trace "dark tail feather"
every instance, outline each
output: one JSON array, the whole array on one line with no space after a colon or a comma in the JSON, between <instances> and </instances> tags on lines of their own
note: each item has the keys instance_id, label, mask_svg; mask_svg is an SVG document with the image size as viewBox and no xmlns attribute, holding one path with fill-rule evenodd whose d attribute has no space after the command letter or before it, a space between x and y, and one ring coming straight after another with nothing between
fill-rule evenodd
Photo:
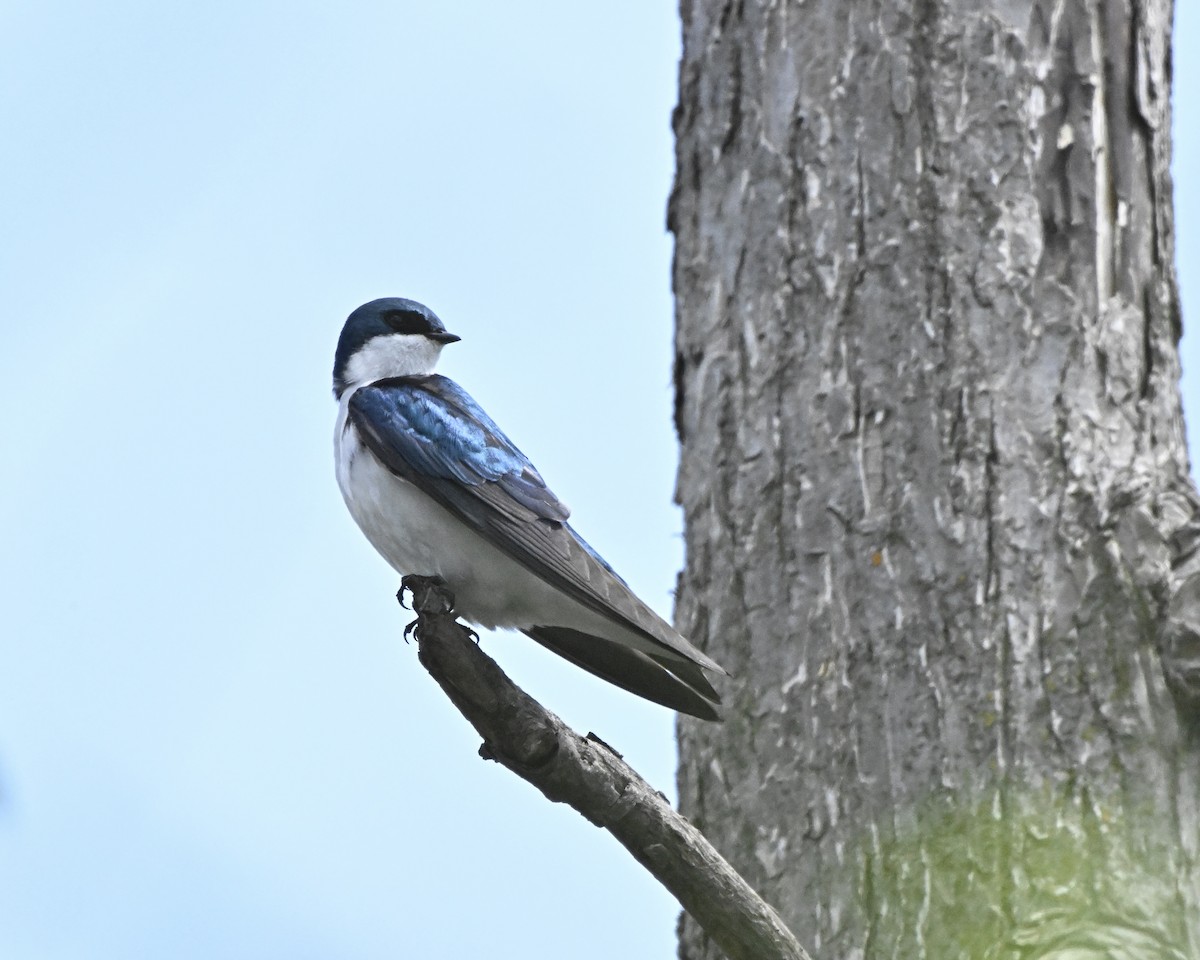
<instances>
[{"instance_id":1,"label":"dark tail feather","mask_svg":"<svg viewBox=\"0 0 1200 960\"><path fill-rule=\"evenodd\" d=\"M583 669L634 694L674 710L707 720L721 720L716 707L720 697L696 664L671 661L661 662L639 651L608 640L567 628L537 626L522 631L529 637Z\"/></svg>"},{"instance_id":2,"label":"dark tail feather","mask_svg":"<svg viewBox=\"0 0 1200 960\"><path fill-rule=\"evenodd\" d=\"M720 703L720 696L712 685L703 671L698 665L690 662L681 662L677 660L662 659L649 655L654 660L675 675L694 691L707 700Z\"/></svg>"}]
</instances>

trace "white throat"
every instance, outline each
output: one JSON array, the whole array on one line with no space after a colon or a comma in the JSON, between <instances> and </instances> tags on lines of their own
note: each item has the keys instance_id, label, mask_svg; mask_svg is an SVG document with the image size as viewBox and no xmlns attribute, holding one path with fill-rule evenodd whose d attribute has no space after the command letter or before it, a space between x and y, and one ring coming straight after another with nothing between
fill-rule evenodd
<instances>
[{"instance_id":1,"label":"white throat","mask_svg":"<svg viewBox=\"0 0 1200 960\"><path fill-rule=\"evenodd\" d=\"M379 335L369 340L350 358L345 371L346 390L350 391L369 383L392 377L428 375L433 372L443 345L422 335L404 334Z\"/></svg>"}]
</instances>

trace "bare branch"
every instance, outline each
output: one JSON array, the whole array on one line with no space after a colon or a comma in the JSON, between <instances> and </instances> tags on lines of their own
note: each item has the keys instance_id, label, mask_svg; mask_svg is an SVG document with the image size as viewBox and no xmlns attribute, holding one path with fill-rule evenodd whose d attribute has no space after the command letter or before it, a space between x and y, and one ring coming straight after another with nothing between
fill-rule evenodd
<instances>
[{"instance_id":1,"label":"bare branch","mask_svg":"<svg viewBox=\"0 0 1200 960\"><path fill-rule=\"evenodd\" d=\"M435 578L405 576L402 591L410 590L418 619L412 632L419 643L419 660L484 740L479 753L486 759L495 760L538 788L550 801L567 803L594 824L607 830L671 892L731 960L811 960L778 916L727 863L693 825L680 815L615 752L593 735L583 739L514 684L470 639L472 633L453 618L453 595Z\"/></svg>"}]
</instances>

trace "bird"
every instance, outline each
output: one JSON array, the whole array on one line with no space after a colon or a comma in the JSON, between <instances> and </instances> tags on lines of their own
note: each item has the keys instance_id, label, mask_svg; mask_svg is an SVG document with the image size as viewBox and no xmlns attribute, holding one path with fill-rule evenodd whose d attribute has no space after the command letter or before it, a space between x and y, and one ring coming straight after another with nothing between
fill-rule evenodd
<instances>
[{"instance_id":1,"label":"bird","mask_svg":"<svg viewBox=\"0 0 1200 960\"><path fill-rule=\"evenodd\" d=\"M348 510L370 544L401 575L440 577L453 594L455 614L477 627L514 629L587 671L654 703L706 720L720 720L720 697L705 672L727 673L651 609L569 523L570 510L548 487L535 466L461 386L434 371L443 348L458 341L431 309L414 300L390 296L365 303L349 314L338 338L333 369L333 394L338 403L334 445L337 481Z\"/></svg>"}]
</instances>

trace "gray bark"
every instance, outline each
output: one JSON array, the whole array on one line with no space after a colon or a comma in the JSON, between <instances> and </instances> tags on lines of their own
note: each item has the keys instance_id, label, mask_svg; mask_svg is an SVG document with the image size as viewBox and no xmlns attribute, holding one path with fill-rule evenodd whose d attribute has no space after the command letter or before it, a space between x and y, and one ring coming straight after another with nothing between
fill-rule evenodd
<instances>
[{"instance_id":1,"label":"gray bark","mask_svg":"<svg viewBox=\"0 0 1200 960\"><path fill-rule=\"evenodd\" d=\"M863 957L1166 957L1200 957L1200 739L1200 585L1194 498L1182 429L1169 155L1169 0L775 0L682 0L684 44L676 118L677 176L668 219L676 238L678 498L685 512L686 561L676 609L679 629L731 671L724 726L679 721L681 807L822 960ZM692 960L721 954L688 917L681 920L681 956Z\"/></svg>"}]
</instances>

